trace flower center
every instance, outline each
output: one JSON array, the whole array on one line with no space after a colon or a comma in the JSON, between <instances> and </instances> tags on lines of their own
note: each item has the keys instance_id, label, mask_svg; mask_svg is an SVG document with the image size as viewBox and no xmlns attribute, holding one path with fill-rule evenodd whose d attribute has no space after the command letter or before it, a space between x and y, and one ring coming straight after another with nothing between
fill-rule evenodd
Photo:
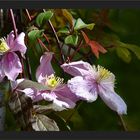
<instances>
[{"instance_id":1,"label":"flower center","mask_svg":"<svg viewBox=\"0 0 140 140\"><path fill-rule=\"evenodd\" d=\"M4 38L1 38L0 41L0 53L3 53L9 50L9 48Z\"/></svg>"},{"instance_id":2,"label":"flower center","mask_svg":"<svg viewBox=\"0 0 140 140\"><path fill-rule=\"evenodd\" d=\"M50 88L54 88L58 86L59 84L63 83L63 79L59 77L57 77L52 74L53 75L51 75L47 77L46 76L46 81L45 85L49 86Z\"/></svg>"},{"instance_id":3,"label":"flower center","mask_svg":"<svg viewBox=\"0 0 140 140\"><path fill-rule=\"evenodd\" d=\"M107 79L110 75L112 73L103 67L98 65L97 68L98 77L97 78L97 82L100 82L102 80Z\"/></svg>"}]
</instances>

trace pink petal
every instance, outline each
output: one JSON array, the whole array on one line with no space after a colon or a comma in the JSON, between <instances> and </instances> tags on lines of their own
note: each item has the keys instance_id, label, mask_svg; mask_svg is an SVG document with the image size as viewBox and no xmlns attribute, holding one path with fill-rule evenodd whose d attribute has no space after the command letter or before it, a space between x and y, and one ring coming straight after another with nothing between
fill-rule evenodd
<instances>
[{"instance_id":1,"label":"pink petal","mask_svg":"<svg viewBox=\"0 0 140 140\"><path fill-rule=\"evenodd\" d=\"M9 47L10 48L15 47L13 45L15 34L14 36L14 31L11 31L7 37L6 41Z\"/></svg>"},{"instance_id":2,"label":"pink petal","mask_svg":"<svg viewBox=\"0 0 140 140\"><path fill-rule=\"evenodd\" d=\"M37 102L43 99L42 95L40 94L43 94L36 89L34 88L27 88L23 90L18 90L20 91L24 93L26 93L24 94L29 97L34 101L32 102Z\"/></svg>"},{"instance_id":3,"label":"pink petal","mask_svg":"<svg viewBox=\"0 0 140 140\"><path fill-rule=\"evenodd\" d=\"M125 103L121 97L114 92L107 90L105 90L101 88L99 90L99 94L101 98L109 108L117 112L117 113L121 115L122 114L127 114L127 107Z\"/></svg>"},{"instance_id":4,"label":"pink petal","mask_svg":"<svg viewBox=\"0 0 140 140\"><path fill-rule=\"evenodd\" d=\"M92 66L88 63L83 61L76 61L78 62L73 62L66 64L68 63L66 63L62 65L61 66L66 73L67 71L67 73L72 75L73 76L82 76L89 75L90 74L92 70Z\"/></svg>"},{"instance_id":5,"label":"pink petal","mask_svg":"<svg viewBox=\"0 0 140 140\"><path fill-rule=\"evenodd\" d=\"M76 104L77 101L79 100L75 94L71 92L71 91L66 84L62 84L64 85L59 85L61 86L57 87L56 88L54 91L57 97L57 100L61 101L61 104L63 101L63 104L59 105L65 108L74 108ZM65 105L64 103L65 101Z\"/></svg>"},{"instance_id":6,"label":"pink petal","mask_svg":"<svg viewBox=\"0 0 140 140\"><path fill-rule=\"evenodd\" d=\"M11 83L11 89L14 90L18 87L19 84L25 80L24 78L20 79L15 80L17 81L13 81L9 82Z\"/></svg>"},{"instance_id":7,"label":"pink petal","mask_svg":"<svg viewBox=\"0 0 140 140\"><path fill-rule=\"evenodd\" d=\"M20 73L22 72L22 66L18 57L16 53L12 52L9 52L5 54L2 59L3 70L5 74L8 78L9 80L14 81L17 77L19 74Z\"/></svg>"},{"instance_id":8,"label":"pink petal","mask_svg":"<svg viewBox=\"0 0 140 140\"><path fill-rule=\"evenodd\" d=\"M50 101L52 101L56 99L57 97L54 92L48 92L50 93L44 92L42 92L42 96L45 100Z\"/></svg>"},{"instance_id":9,"label":"pink petal","mask_svg":"<svg viewBox=\"0 0 140 140\"><path fill-rule=\"evenodd\" d=\"M21 33L20 33L14 41L12 45L11 51L17 51L21 52L22 55L26 53L27 48L24 41L25 35L25 33L23 32Z\"/></svg>"},{"instance_id":10,"label":"pink petal","mask_svg":"<svg viewBox=\"0 0 140 140\"><path fill-rule=\"evenodd\" d=\"M105 89L112 91L114 91L114 90L115 76L112 72L109 77L105 79L102 79L100 83L100 86Z\"/></svg>"},{"instance_id":11,"label":"pink petal","mask_svg":"<svg viewBox=\"0 0 140 140\"><path fill-rule=\"evenodd\" d=\"M94 89L94 85L91 86L91 84L84 80L83 77L79 76L77 76L68 81L68 86L71 91L79 98L83 100L86 100L88 102L92 102L96 100L97 98L96 84Z\"/></svg>"},{"instance_id":12,"label":"pink petal","mask_svg":"<svg viewBox=\"0 0 140 140\"><path fill-rule=\"evenodd\" d=\"M37 69L36 74L36 78L39 83L43 83L44 78L47 76L49 76L54 73L51 63L53 53L46 53L41 57L40 62L40 64L38 68Z\"/></svg>"},{"instance_id":13,"label":"pink petal","mask_svg":"<svg viewBox=\"0 0 140 140\"><path fill-rule=\"evenodd\" d=\"M66 85L60 85L59 87L55 87L57 88L53 90L48 93L46 92L42 93L42 97L46 100L48 101L52 101L54 106L60 111L61 110L63 110L67 108L74 108L76 104L74 103L78 100L77 98L68 88Z\"/></svg>"}]
</instances>

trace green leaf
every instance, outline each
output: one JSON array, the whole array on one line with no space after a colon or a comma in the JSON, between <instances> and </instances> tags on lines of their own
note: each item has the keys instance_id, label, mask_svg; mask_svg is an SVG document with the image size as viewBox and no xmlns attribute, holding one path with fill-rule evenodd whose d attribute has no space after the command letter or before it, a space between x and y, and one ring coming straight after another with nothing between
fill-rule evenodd
<instances>
[{"instance_id":1,"label":"green leaf","mask_svg":"<svg viewBox=\"0 0 140 140\"><path fill-rule=\"evenodd\" d=\"M124 62L129 63L131 60L131 55L128 49L120 47L117 47L116 49L118 57L120 57Z\"/></svg>"},{"instance_id":2,"label":"green leaf","mask_svg":"<svg viewBox=\"0 0 140 140\"><path fill-rule=\"evenodd\" d=\"M125 44L124 47L130 50L136 55L139 60L140 58L140 47L136 45L130 44Z\"/></svg>"},{"instance_id":3,"label":"green leaf","mask_svg":"<svg viewBox=\"0 0 140 140\"><path fill-rule=\"evenodd\" d=\"M76 46L78 42L78 35L70 35L66 37L65 40L65 44L70 44Z\"/></svg>"},{"instance_id":4,"label":"green leaf","mask_svg":"<svg viewBox=\"0 0 140 140\"><path fill-rule=\"evenodd\" d=\"M32 126L35 131L59 131L59 129L55 121L51 119L44 115L41 114L37 114L33 116L32 119Z\"/></svg>"},{"instance_id":5,"label":"green leaf","mask_svg":"<svg viewBox=\"0 0 140 140\"><path fill-rule=\"evenodd\" d=\"M50 20L53 15L54 14L50 11L45 11L47 12L43 12L38 15L36 19L36 23L39 27L45 22L49 20Z\"/></svg>"},{"instance_id":6,"label":"green leaf","mask_svg":"<svg viewBox=\"0 0 140 140\"><path fill-rule=\"evenodd\" d=\"M33 30L28 33L29 41L30 39L31 43L35 43L34 42L36 39L41 37L44 31L43 29L41 30L35 29L37 30Z\"/></svg>"},{"instance_id":7,"label":"green leaf","mask_svg":"<svg viewBox=\"0 0 140 140\"><path fill-rule=\"evenodd\" d=\"M85 24L80 18L78 18L75 23L74 28L74 30L79 30L83 28L88 28L86 29L92 30L95 24L93 23L89 24Z\"/></svg>"},{"instance_id":8,"label":"green leaf","mask_svg":"<svg viewBox=\"0 0 140 140\"><path fill-rule=\"evenodd\" d=\"M61 28L57 33L61 33L68 34L70 33L68 29L69 28L63 27L65 28Z\"/></svg>"}]
</instances>

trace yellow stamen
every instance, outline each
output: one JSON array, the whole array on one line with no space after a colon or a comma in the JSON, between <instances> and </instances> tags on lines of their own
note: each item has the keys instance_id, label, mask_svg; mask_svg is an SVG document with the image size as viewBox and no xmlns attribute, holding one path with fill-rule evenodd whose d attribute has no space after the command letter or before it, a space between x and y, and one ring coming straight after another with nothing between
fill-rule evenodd
<instances>
[{"instance_id":1,"label":"yellow stamen","mask_svg":"<svg viewBox=\"0 0 140 140\"><path fill-rule=\"evenodd\" d=\"M45 84L51 88L54 88L60 84L63 83L63 79L55 76L54 75L50 75L52 76L46 77L46 83Z\"/></svg>"},{"instance_id":2,"label":"yellow stamen","mask_svg":"<svg viewBox=\"0 0 140 140\"><path fill-rule=\"evenodd\" d=\"M1 38L0 41L0 53L3 53L9 50L9 48L4 38Z\"/></svg>"},{"instance_id":3,"label":"yellow stamen","mask_svg":"<svg viewBox=\"0 0 140 140\"><path fill-rule=\"evenodd\" d=\"M102 79L107 79L111 74L112 73L103 67L98 65L97 67L97 71L99 75L97 81L104 80Z\"/></svg>"}]
</instances>

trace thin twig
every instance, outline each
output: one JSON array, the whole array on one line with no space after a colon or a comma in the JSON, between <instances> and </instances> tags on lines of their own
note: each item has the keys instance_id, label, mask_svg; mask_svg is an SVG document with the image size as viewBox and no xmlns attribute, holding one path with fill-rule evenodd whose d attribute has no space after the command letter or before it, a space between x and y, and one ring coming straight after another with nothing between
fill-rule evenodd
<instances>
[{"instance_id":1,"label":"thin twig","mask_svg":"<svg viewBox=\"0 0 140 140\"><path fill-rule=\"evenodd\" d=\"M14 30L15 38L17 38L18 34L17 35L17 30L15 20L14 16L13 11L14 10L10 9L10 13L12 20Z\"/></svg>"},{"instance_id":2,"label":"thin twig","mask_svg":"<svg viewBox=\"0 0 140 140\"><path fill-rule=\"evenodd\" d=\"M14 10L10 9L10 14L12 21L14 30L15 38L17 38L18 34L17 35L17 30L14 16L13 11ZM21 56L21 55L18 51L17 54L18 55L20 60L22 64L23 72L24 70L24 64L22 59L23 59ZM20 76L21 79L23 77L23 73L20 73L19 77Z\"/></svg>"},{"instance_id":3,"label":"thin twig","mask_svg":"<svg viewBox=\"0 0 140 140\"><path fill-rule=\"evenodd\" d=\"M74 115L81 105L82 105L83 101L81 101L73 111L70 115L70 117L69 115L67 119L66 120L67 125L68 123L71 119L73 115Z\"/></svg>"},{"instance_id":4,"label":"thin twig","mask_svg":"<svg viewBox=\"0 0 140 140\"><path fill-rule=\"evenodd\" d=\"M127 128L125 123L121 115L117 114L120 120L121 124L122 127L124 131L127 131Z\"/></svg>"},{"instance_id":5,"label":"thin twig","mask_svg":"<svg viewBox=\"0 0 140 140\"><path fill-rule=\"evenodd\" d=\"M26 52L25 57L26 57L25 62L27 67L27 71L29 79L32 80L31 70L29 58Z\"/></svg>"},{"instance_id":6,"label":"thin twig","mask_svg":"<svg viewBox=\"0 0 140 140\"><path fill-rule=\"evenodd\" d=\"M70 59L69 57L70 61L73 59L77 52L81 49L82 45L82 38L79 43L79 44L76 49L70 57Z\"/></svg>"},{"instance_id":7,"label":"thin twig","mask_svg":"<svg viewBox=\"0 0 140 140\"><path fill-rule=\"evenodd\" d=\"M0 17L1 29L4 27L4 23L3 14L3 9L0 9Z\"/></svg>"},{"instance_id":8,"label":"thin twig","mask_svg":"<svg viewBox=\"0 0 140 140\"><path fill-rule=\"evenodd\" d=\"M28 9L25 9L26 13L28 17L29 21L33 20L32 19L29 13Z\"/></svg>"},{"instance_id":9,"label":"thin twig","mask_svg":"<svg viewBox=\"0 0 140 140\"><path fill-rule=\"evenodd\" d=\"M51 28L56 39L57 44L60 52L61 62L62 63L64 63L65 59L64 61L64 56L63 56L61 47L60 42L60 41L54 28L50 20L48 22Z\"/></svg>"},{"instance_id":10,"label":"thin twig","mask_svg":"<svg viewBox=\"0 0 140 140\"><path fill-rule=\"evenodd\" d=\"M62 50L60 41L56 32L50 20L48 20L48 22L50 26L50 27L52 30L55 38L60 52L61 62L62 63L66 62L65 61L64 57L62 53ZM45 9L42 10L45 12Z\"/></svg>"}]
</instances>

